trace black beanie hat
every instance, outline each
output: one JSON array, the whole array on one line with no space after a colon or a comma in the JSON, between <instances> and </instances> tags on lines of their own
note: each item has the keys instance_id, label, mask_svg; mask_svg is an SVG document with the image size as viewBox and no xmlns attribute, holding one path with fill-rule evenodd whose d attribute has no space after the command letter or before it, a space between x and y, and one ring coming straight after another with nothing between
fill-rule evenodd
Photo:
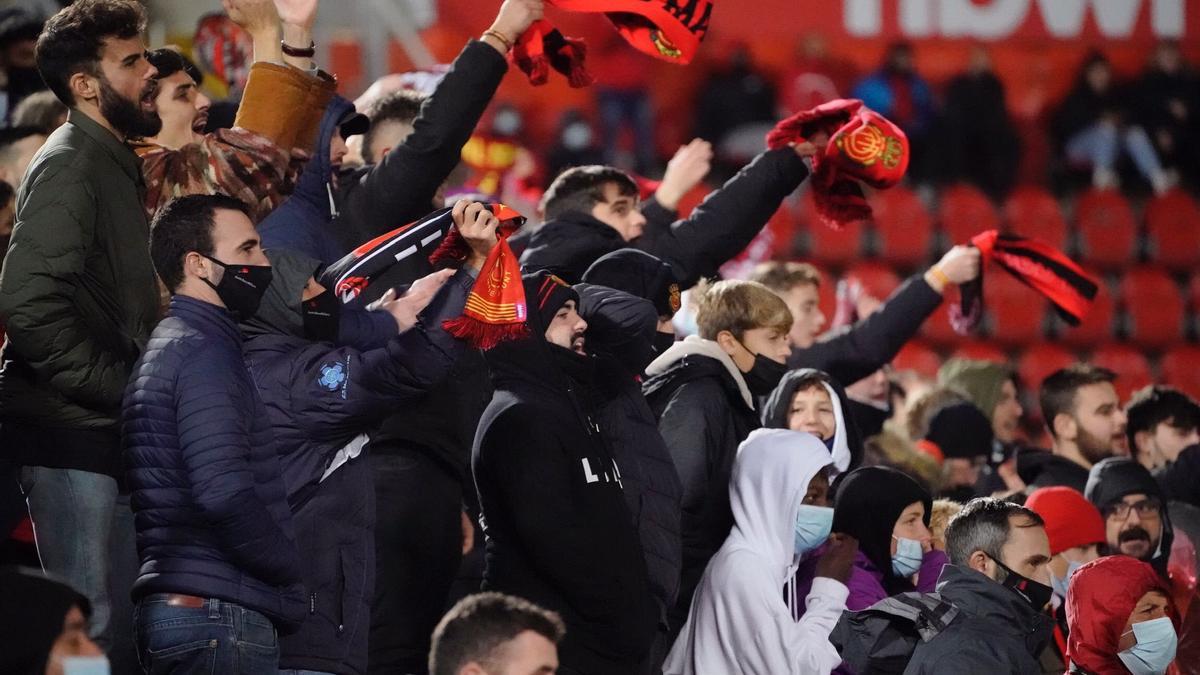
<instances>
[{"instance_id":1,"label":"black beanie hat","mask_svg":"<svg viewBox=\"0 0 1200 675\"><path fill-rule=\"evenodd\" d=\"M573 300L578 308L579 297L576 291L560 278L546 271L542 271L522 276L527 309L529 313L528 321L533 333L540 337L552 321L554 316L565 303Z\"/></svg>"},{"instance_id":2,"label":"black beanie hat","mask_svg":"<svg viewBox=\"0 0 1200 675\"><path fill-rule=\"evenodd\" d=\"M91 607L86 598L65 584L48 578L38 570L8 567L0 570L0 630L5 646L0 652L0 673L12 673L16 675L45 672L46 662L53 644L63 632L64 620L70 608L77 605L86 617L90 617Z\"/></svg>"},{"instance_id":3,"label":"black beanie hat","mask_svg":"<svg viewBox=\"0 0 1200 675\"><path fill-rule=\"evenodd\" d=\"M907 507L917 501L924 504L924 524L929 526L933 497L911 477L890 467L872 466L855 469L837 483L832 532L849 534L859 540L860 549L883 576L885 589L890 593L912 590L911 583L894 575L891 563L891 540L896 521Z\"/></svg>"},{"instance_id":4,"label":"black beanie hat","mask_svg":"<svg viewBox=\"0 0 1200 675\"><path fill-rule=\"evenodd\" d=\"M627 248L609 253L596 260L583 275L582 282L613 288L650 301L654 304L659 316L673 317L680 307L681 299L679 284L675 281L673 270L669 264L650 254L640 250Z\"/></svg>"},{"instance_id":5,"label":"black beanie hat","mask_svg":"<svg viewBox=\"0 0 1200 675\"><path fill-rule=\"evenodd\" d=\"M990 456L993 448L994 434L991 423L973 403L958 403L942 409L932 418L925 439L937 445L945 458L957 458L967 459Z\"/></svg>"}]
</instances>

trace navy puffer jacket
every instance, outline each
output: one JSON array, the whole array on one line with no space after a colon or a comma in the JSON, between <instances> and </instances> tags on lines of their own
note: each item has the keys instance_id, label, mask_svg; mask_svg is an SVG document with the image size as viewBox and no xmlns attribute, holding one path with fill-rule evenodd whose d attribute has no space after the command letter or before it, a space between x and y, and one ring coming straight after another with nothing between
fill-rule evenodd
<instances>
[{"instance_id":1,"label":"navy puffer jacket","mask_svg":"<svg viewBox=\"0 0 1200 675\"><path fill-rule=\"evenodd\" d=\"M241 352L242 338L230 314L223 308L183 296L174 296L167 315L155 329L127 387L121 425L128 481L131 489L141 569L132 591L135 599L153 593L178 593L219 598L265 614L283 634L295 629L304 618L306 608L300 561L281 471L281 463L265 406L247 371Z\"/></svg>"}]
</instances>

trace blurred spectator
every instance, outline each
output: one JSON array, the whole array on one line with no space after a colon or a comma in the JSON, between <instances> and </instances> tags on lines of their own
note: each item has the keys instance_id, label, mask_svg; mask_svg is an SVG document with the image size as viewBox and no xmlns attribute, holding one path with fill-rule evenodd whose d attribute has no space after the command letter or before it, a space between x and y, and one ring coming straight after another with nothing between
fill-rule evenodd
<instances>
[{"instance_id":1,"label":"blurred spectator","mask_svg":"<svg viewBox=\"0 0 1200 675\"><path fill-rule=\"evenodd\" d=\"M597 78L596 97L602 131L603 161L591 162L622 166L629 163L620 161L619 147L622 139L622 133L627 128L632 132L634 169L643 174L654 171L657 160L654 132L655 118L649 94L651 69L647 57L631 47L618 33L610 31L609 38L595 59L590 59L589 64ZM550 176L556 176L558 172L551 172Z\"/></svg>"},{"instance_id":2,"label":"blurred spectator","mask_svg":"<svg viewBox=\"0 0 1200 675\"><path fill-rule=\"evenodd\" d=\"M32 93L47 89L37 69L35 53L36 42L44 22L39 18L19 8L0 9L0 126L11 120L14 110L21 101Z\"/></svg>"},{"instance_id":3,"label":"blurred spectator","mask_svg":"<svg viewBox=\"0 0 1200 675\"><path fill-rule=\"evenodd\" d=\"M518 168L519 158L530 153L524 146L525 116L518 106L507 102L498 102L481 121L479 127L462 148L462 162L471 169L471 175L466 184L467 191L492 199L498 199L502 193L510 174Z\"/></svg>"},{"instance_id":4,"label":"blurred spectator","mask_svg":"<svg viewBox=\"0 0 1200 675\"><path fill-rule=\"evenodd\" d=\"M1178 41L1165 41L1156 48L1148 65L1139 78L1137 95L1132 97L1134 119L1145 129L1166 165L1173 167L1193 182L1200 179L1200 81L1195 70L1184 61Z\"/></svg>"},{"instance_id":5,"label":"blurred spectator","mask_svg":"<svg viewBox=\"0 0 1200 675\"><path fill-rule=\"evenodd\" d=\"M1101 53L1093 53L1084 62L1073 88L1055 114L1052 123L1052 131L1070 166L1091 171L1093 186L1099 189L1116 188L1119 182L1117 171L1118 160L1122 151L1132 160L1142 178L1159 194L1171 187L1171 180L1163 168L1158 154L1145 131L1129 113L1129 92L1119 90L1115 83L1110 61Z\"/></svg>"},{"instance_id":6,"label":"blurred spectator","mask_svg":"<svg viewBox=\"0 0 1200 675\"><path fill-rule=\"evenodd\" d=\"M813 108L828 101L843 97L847 93L856 74L853 65L848 62L829 55L826 36L812 31L801 38L794 64L782 80L781 89L782 104L789 114Z\"/></svg>"},{"instance_id":7,"label":"blurred spectator","mask_svg":"<svg viewBox=\"0 0 1200 675\"><path fill-rule=\"evenodd\" d=\"M6 182L15 189L20 187L25 172L36 153L47 140L47 136L37 127L11 127L9 128L0 128L0 181Z\"/></svg>"},{"instance_id":8,"label":"blurred spectator","mask_svg":"<svg viewBox=\"0 0 1200 675\"><path fill-rule=\"evenodd\" d=\"M1173 388L1162 386L1148 386L1134 393L1127 405L1126 412L1128 420L1126 434L1132 457L1153 473L1177 462L1184 449L1200 442L1200 405L1185 394Z\"/></svg>"},{"instance_id":9,"label":"blurred spectator","mask_svg":"<svg viewBox=\"0 0 1200 675\"><path fill-rule=\"evenodd\" d=\"M1179 616L1168 589L1146 564L1124 556L1109 556L1092 562L1079 569L1068 597L1066 612L1070 627L1069 644L1073 672L1102 673L1164 673L1176 659Z\"/></svg>"},{"instance_id":10,"label":"blurred spectator","mask_svg":"<svg viewBox=\"0 0 1200 675\"><path fill-rule=\"evenodd\" d=\"M1053 440L1052 454L1037 450L1020 451L1017 456L1017 469L1021 480L1033 487L1064 485L1083 493L1088 481L1087 472L1097 462L1117 454L1117 450L1124 447L1126 419L1113 384L1117 376L1111 371L1089 365L1079 364L1053 372L1040 385L1039 398L1043 418Z\"/></svg>"},{"instance_id":11,"label":"blurred spectator","mask_svg":"<svg viewBox=\"0 0 1200 675\"><path fill-rule=\"evenodd\" d=\"M0 179L0 262L2 262L7 250L15 219L15 187ZM0 328L0 336L2 336L2 328Z\"/></svg>"},{"instance_id":12,"label":"blurred spectator","mask_svg":"<svg viewBox=\"0 0 1200 675\"><path fill-rule=\"evenodd\" d=\"M695 135L711 142L717 149L718 165L721 170L717 171L714 180L723 181L754 155L763 149L763 137L777 118L776 95L773 83L753 62L748 45L740 44L734 47L727 61L711 74L702 86L696 102Z\"/></svg>"},{"instance_id":13,"label":"blurred spectator","mask_svg":"<svg viewBox=\"0 0 1200 675\"><path fill-rule=\"evenodd\" d=\"M565 111L560 119L554 145L550 151L547 163L547 176L556 177L567 169L579 166L601 164L606 161L605 153L597 144L596 134L592 124L579 110L571 109Z\"/></svg>"},{"instance_id":14,"label":"blurred spectator","mask_svg":"<svg viewBox=\"0 0 1200 675\"><path fill-rule=\"evenodd\" d=\"M989 361L960 358L949 359L938 371L939 382L960 391L991 421L994 440L988 463L977 490L981 495L1003 490L1018 490L1024 487L1016 476L1015 453L1020 441L1020 421L1023 411L1018 398L1018 389L1013 371L1005 365Z\"/></svg>"},{"instance_id":15,"label":"blurred spectator","mask_svg":"<svg viewBox=\"0 0 1200 675\"><path fill-rule=\"evenodd\" d=\"M217 130L232 127L242 92L248 80L251 66L253 62L253 41L248 32L223 13L212 13L200 18L193 39L193 55L204 72L212 75L225 90L222 94L225 100L214 100L205 132L210 133Z\"/></svg>"},{"instance_id":16,"label":"blurred spectator","mask_svg":"<svg viewBox=\"0 0 1200 675\"><path fill-rule=\"evenodd\" d=\"M20 102L12 114L12 126L30 126L40 129L47 135L67 122L68 108L56 97L52 91L44 90L30 95Z\"/></svg>"},{"instance_id":17,"label":"blurred spectator","mask_svg":"<svg viewBox=\"0 0 1200 675\"><path fill-rule=\"evenodd\" d=\"M933 501L929 526L931 534L931 543L934 549L945 551L946 546L945 539L945 532L950 521L962 510L964 505L950 499L938 499Z\"/></svg>"},{"instance_id":18,"label":"blurred spectator","mask_svg":"<svg viewBox=\"0 0 1200 675\"><path fill-rule=\"evenodd\" d=\"M970 402L962 402L942 408L930 419L928 432L917 444L918 448L932 455L942 466L942 486L939 496L956 500L964 504L977 495L976 488L980 472L992 450L993 436L990 421Z\"/></svg>"},{"instance_id":19,"label":"blurred spectator","mask_svg":"<svg viewBox=\"0 0 1200 675\"><path fill-rule=\"evenodd\" d=\"M100 647L88 637L87 625L91 615L91 605L85 597L65 584L46 577L38 570L19 568L0 569L0 586L4 591L0 596L0 633L5 648L0 649L0 672L16 675L59 675L65 673L108 673L108 664Z\"/></svg>"},{"instance_id":20,"label":"blurred spectator","mask_svg":"<svg viewBox=\"0 0 1200 675\"><path fill-rule=\"evenodd\" d=\"M566 629L559 615L520 598L496 593L480 593L463 599L445 615L434 631L428 664L431 675L501 675L509 673L527 673L539 675L556 672L558 668L557 645L565 637Z\"/></svg>"},{"instance_id":21,"label":"blurred spectator","mask_svg":"<svg viewBox=\"0 0 1200 675\"><path fill-rule=\"evenodd\" d=\"M423 104L429 96L412 90L399 90L376 100L368 110L367 114L371 123L369 128L362 136L362 151L364 164L373 165L380 163L393 148L402 144L413 131L415 121L419 115Z\"/></svg>"},{"instance_id":22,"label":"blurred spectator","mask_svg":"<svg viewBox=\"0 0 1200 675\"><path fill-rule=\"evenodd\" d=\"M913 151L908 173L916 181L928 181L933 175L930 141L936 113L934 96L929 84L916 72L912 45L905 43L895 43L887 49L882 67L854 86L851 97L861 99L870 108L880 113L901 127L909 139Z\"/></svg>"},{"instance_id":23,"label":"blurred spectator","mask_svg":"<svg viewBox=\"0 0 1200 675\"><path fill-rule=\"evenodd\" d=\"M946 149L944 170L947 181L965 180L979 187L995 199L1002 199L1013 186L1020 155L1018 139L1008 114L1004 86L993 70L989 54L982 46L974 46L970 53L967 70L953 79L947 90L944 109L945 135L941 137Z\"/></svg>"}]
</instances>

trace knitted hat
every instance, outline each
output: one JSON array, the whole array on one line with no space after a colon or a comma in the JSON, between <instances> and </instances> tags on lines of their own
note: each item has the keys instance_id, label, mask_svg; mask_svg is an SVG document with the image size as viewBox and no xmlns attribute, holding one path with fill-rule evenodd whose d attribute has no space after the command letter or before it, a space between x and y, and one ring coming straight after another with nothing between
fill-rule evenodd
<instances>
[{"instance_id":1,"label":"knitted hat","mask_svg":"<svg viewBox=\"0 0 1200 675\"><path fill-rule=\"evenodd\" d=\"M972 403L960 403L943 408L931 419L929 429L923 440L933 443L944 458L956 458L969 459L988 456L992 451L994 436L991 423Z\"/></svg>"},{"instance_id":2,"label":"knitted hat","mask_svg":"<svg viewBox=\"0 0 1200 675\"><path fill-rule=\"evenodd\" d=\"M1071 548L1104 543L1106 539L1104 520L1098 509L1076 490L1063 486L1040 488L1031 493L1024 504L1043 518L1052 556Z\"/></svg>"},{"instance_id":3,"label":"knitted hat","mask_svg":"<svg viewBox=\"0 0 1200 675\"><path fill-rule=\"evenodd\" d=\"M18 568L0 569L0 634L4 637L5 648L0 650L0 673L44 673L51 648L63 631L64 620L71 607L79 607L86 618L91 615L91 607L86 598L65 584L48 578L38 570Z\"/></svg>"},{"instance_id":4,"label":"knitted hat","mask_svg":"<svg viewBox=\"0 0 1200 675\"><path fill-rule=\"evenodd\" d=\"M1004 383L1012 379L1013 371L1006 366L995 362L961 358L954 358L947 361L938 371L938 381L940 385L956 388L966 394L985 416L991 418L1001 398Z\"/></svg>"},{"instance_id":5,"label":"knitted hat","mask_svg":"<svg viewBox=\"0 0 1200 675\"><path fill-rule=\"evenodd\" d=\"M673 317L680 307L681 297L679 285L675 281L673 270L669 264L650 254L636 249L623 249L604 255L592 264L582 277L582 282L609 287L652 302L659 316Z\"/></svg>"},{"instance_id":6,"label":"knitted hat","mask_svg":"<svg viewBox=\"0 0 1200 675\"><path fill-rule=\"evenodd\" d=\"M569 301L574 301L578 307L579 301L578 293L560 278L546 271L539 272L521 277L527 304L530 311L529 322L531 330L539 335L544 333L558 311Z\"/></svg>"}]
</instances>

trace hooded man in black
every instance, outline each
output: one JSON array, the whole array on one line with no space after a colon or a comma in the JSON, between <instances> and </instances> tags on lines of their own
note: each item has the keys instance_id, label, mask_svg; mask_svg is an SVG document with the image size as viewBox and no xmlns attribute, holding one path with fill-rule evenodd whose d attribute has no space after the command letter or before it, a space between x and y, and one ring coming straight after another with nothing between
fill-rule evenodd
<instances>
[{"instance_id":1,"label":"hooded man in black","mask_svg":"<svg viewBox=\"0 0 1200 675\"><path fill-rule=\"evenodd\" d=\"M1129 457L1114 457L1100 461L1090 469L1084 494L1101 512L1105 519L1107 546L1111 554L1129 555L1152 565L1163 577L1167 579L1167 565L1175 535L1167 509L1167 503L1159 485L1147 469Z\"/></svg>"},{"instance_id":2,"label":"hooded man in black","mask_svg":"<svg viewBox=\"0 0 1200 675\"><path fill-rule=\"evenodd\" d=\"M579 295L555 276L544 273L524 277L529 337L500 344L486 354L496 390L477 430L472 461L486 539L485 589L517 595L560 613L569 629L560 649L561 673L622 674L635 671L647 654L654 636L657 616L647 582L645 560L622 492L621 475L597 422L605 388L598 381L615 370L586 355L584 333L588 325L577 314Z\"/></svg>"},{"instance_id":3,"label":"hooded man in black","mask_svg":"<svg viewBox=\"0 0 1200 675\"><path fill-rule=\"evenodd\" d=\"M625 499L641 541L652 595L659 610L659 631L654 648L638 672L658 673L671 646L667 613L678 597L682 560L681 517L682 486L669 451L657 427L657 421L641 391L640 376L655 356L673 345L674 335L658 329L670 326L670 318L679 307L679 292L668 265L647 253L633 249L623 249L600 258L584 275L585 283L574 286L580 297L580 314L588 324L587 353L611 358L620 369L612 379L615 386L612 399L604 404L599 413L600 427L620 468Z\"/></svg>"}]
</instances>

